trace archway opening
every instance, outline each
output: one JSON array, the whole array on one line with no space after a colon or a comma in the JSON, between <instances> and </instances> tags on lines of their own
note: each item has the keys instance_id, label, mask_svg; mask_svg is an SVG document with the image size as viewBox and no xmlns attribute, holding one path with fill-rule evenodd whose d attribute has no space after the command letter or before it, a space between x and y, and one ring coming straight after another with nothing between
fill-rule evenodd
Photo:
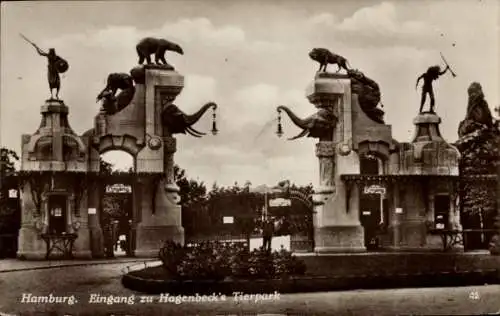
<instances>
[{"instance_id":1,"label":"archway opening","mask_svg":"<svg viewBox=\"0 0 500 316\"><path fill-rule=\"evenodd\" d=\"M101 196L100 207L101 211L100 222L103 230L104 252L107 257L133 256L133 229L134 207L133 190L135 167L135 158L127 152L120 150L111 150L100 155Z\"/></svg>"}]
</instances>

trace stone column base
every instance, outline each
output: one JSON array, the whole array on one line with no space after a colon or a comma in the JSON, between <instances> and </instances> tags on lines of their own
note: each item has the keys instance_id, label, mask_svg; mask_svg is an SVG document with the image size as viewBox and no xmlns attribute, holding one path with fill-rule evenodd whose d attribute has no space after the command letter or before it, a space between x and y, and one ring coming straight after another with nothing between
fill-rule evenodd
<instances>
[{"instance_id":1,"label":"stone column base","mask_svg":"<svg viewBox=\"0 0 500 316\"><path fill-rule=\"evenodd\" d=\"M103 232L101 228L102 227L91 227L89 228L90 232L90 247L93 259L94 258L103 258L104 256L104 247Z\"/></svg>"},{"instance_id":2,"label":"stone column base","mask_svg":"<svg viewBox=\"0 0 500 316\"><path fill-rule=\"evenodd\" d=\"M330 226L315 228L315 246L314 251L322 253L343 252L341 253L358 252L365 252L366 250L364 243L364 229L360 224L355 226Z\"/></svg>"},{"instance_id":3,"label":"stone column base","mask_svg":"<svg viewBox=\"0 0 500 316\"><path fill-rule=\"evenodd\" d=\"M91 242L90 231L88 227L83 227L85 228L81 228L76 232L77 236L77 237L73 245L72 253L74 258L88 259L92 258L91 247Z\"/></svg>"},{"instance_id":4,"label":"stone column base","mask_svg":"<svg viewBox=\"0 0 500 316\"><path fill-rule=\"evenodd\" d=\"M22 260L36 261L37 260L46 260L46 252L45 250L41 251L26 251L18 250L17 254L16 255L17 259Z\"/></svg>"},{"instance_id":5,"label":"stone column base","mask_svg":"<svg viewBox=\"0 0 500 316\"><path fill-rule=\"evenodd\" d=\"M426 225L424 220L407 220L395 225L391 225L389 228L389 233L392 237L392 242L388 245L387 249L398 250L396 249L405 250L423 250L427 248L427 232ZM436 248L431 243L430 248Z\"/></svg>"},{"instance_id":6,"label":"stone column base","mask_svg":"<svg viewBox=\"0 0 500 316\"><path fill-rule=\"evenodd\" d=\"M136 231L136 245L134 253L135 257L144 257L153 258L157 257L160 250L166 241L170 240L184 245L184 228L181 226L142 226L139 224Z\"/></svg>"},{"instance_id":7,"label":"stone column base","mask_svg":"<svg viewBox=\"0 0 500 316\"><path fill-rule=\"evenodd\" d=\"M73 258L76 259L90 259L92 258L92 254L90 250L82 250L78 251L73 251Z\"/></svg>"},{"instance_id":8,"label":"stone column base","mask_svg":"<svg viewBox=\"0 0 500 316\"><path fill-rule=\"evenodd\" d=\"M40 236L40 232L33 227L23 227L19 230L18 243L18 250L16 255L18 259L25 260L44 260L46 255L46 244Z\"/></svg>"}]
</instances>

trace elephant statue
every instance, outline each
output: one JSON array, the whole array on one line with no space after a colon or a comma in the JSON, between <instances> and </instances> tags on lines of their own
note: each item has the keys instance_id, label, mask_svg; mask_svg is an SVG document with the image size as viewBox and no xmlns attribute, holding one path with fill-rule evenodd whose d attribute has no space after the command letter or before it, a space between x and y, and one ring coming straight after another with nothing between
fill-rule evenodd
<instances>
[{"instance_id":1,"label":"elephant statue","mask_svg":"<svg viewBox=\"0 0 500 316\"><path fill-rule=\"evenodd\" d=\"M327 109L321 109L316 113L304 119L297 117L288 107L284 106L278 106L278 112L282 111L282 110L286 112L294 124L304 130L296 136L289 139L290 140L298 139L307 135L307 137L318 138L321 140L326 140L331 141L333 138L333 132L337 122L337 118L331 110Z\"/></svg>"},{"instance_id":2,"label":"elephant statue","mask_svg":"<svg viewBox=\"0 0 500 316\"><path fill-rule=\"evenodd\" d=\"M182 111L174 104L170 104L166 105L162 111L161 115L162 123L164 130L164 135L171 134L171 135L180 133L185 134L187 133L195 137L201 137L207 134L198 131L191 127L193 126L203 115L209 108L213 108L214 110L217 108L217 104L213 102L209 102L204 105L195 113L191 115L187 115Z\"/></svg>"},{"instance_id":3,"label":"elephant statue","mask_svg":"<svg viewBox=\"0 0 500 316\"><path fill-rule=\"evenodd\" d=\"M129 74L125 73L112 73L108 75L106 87L101 91L97 97L97 102L103 99L103 108L107 115L112 115L120 111L128 105L129 105L133 98L135 93L135 89L134 82L132 78ZM118 95L114 96L119 88L121 91Z\"/></svg>"}]
</instances>

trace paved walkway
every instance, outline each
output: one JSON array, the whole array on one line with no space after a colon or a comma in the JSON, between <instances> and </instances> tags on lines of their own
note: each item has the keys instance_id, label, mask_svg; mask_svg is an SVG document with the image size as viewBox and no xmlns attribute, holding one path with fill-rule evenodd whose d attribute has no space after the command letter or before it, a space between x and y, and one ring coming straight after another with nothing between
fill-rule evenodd
<instances>
[{"instance_id":1,"label":"paved walkway","mask_svg":"<svg viewBox=\"0 0 500 316\"><path fill-rule=\"evenodd\" d=\"M77 266L85 266L106 264L133 263L156 261L159 259L155 258L134 258L131 257L127 258L112 258L88 260L50 260L30 261L14 259L0 259L0 273L15 271L32 270L46 269L62 267Z\"/></svg>"}]
</instances>

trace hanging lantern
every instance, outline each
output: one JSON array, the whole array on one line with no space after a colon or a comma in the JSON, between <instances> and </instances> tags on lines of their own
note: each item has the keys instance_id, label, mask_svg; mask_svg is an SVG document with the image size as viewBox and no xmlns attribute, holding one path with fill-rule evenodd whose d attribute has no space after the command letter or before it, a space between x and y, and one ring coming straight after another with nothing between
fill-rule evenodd
<instances>
[{"instance_id":1,"label":"hanging lantern","mask_svg":"<svg viewBox=\"0 0 500 316\"><path fill-rule=\"evenodd\" d=\"M283 133L283 131L281 123L281 110L278 110L278 118L277 118L278 120L277 131L276 133L278 137L282 137Z\"/></svg>"},{"instance_id":2,"label":"hanging lantern","mask_svg":"<svg viewBox=\"0 0 500 316\"><path fill-rule=\"evenodd\" d=\"M211 131L213 136L217 135L218 131L216 124L216 111L214 107L212 116L213 120L212 125L212 129Z\"/></svg>"}]
</instances>

